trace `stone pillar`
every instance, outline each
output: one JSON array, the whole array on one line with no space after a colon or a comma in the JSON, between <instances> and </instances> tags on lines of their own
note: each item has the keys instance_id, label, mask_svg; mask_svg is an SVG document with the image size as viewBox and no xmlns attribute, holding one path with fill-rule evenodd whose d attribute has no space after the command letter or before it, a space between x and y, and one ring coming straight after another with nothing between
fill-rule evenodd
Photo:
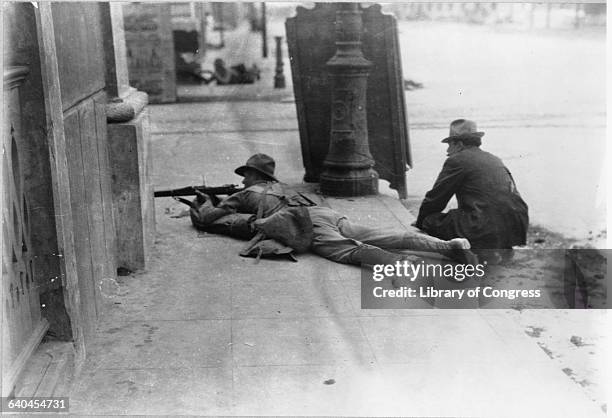
<instances>
[{"instance_id":1,"label":"stone pillar","mask_svg":"<svg viewBox=\"0 0 612 418\"><path fill-rule=\"evenodd\" d=\"M125 44L127 48L127 63L129 70L129 82L136 88L149 94L150 103L164 103L177 102L177 91L175 61L175 55L169 3L118 3L123 6L125 34Z\"/></svg>"},{"instance_id":2,"label":"stone pillar","mask_svg":"<svg viewBox=\"0 0 612 418\"><path fill-rule=\"evenodd\" d=\"M331 128L329 151L323 163L324 169L320 177L321 191L325 194L336 196L358 196L378 193L378 174L373 170L374 161L369 150L367 125L366 98L367 78L372 65L363 55L361 48L362 18L358 3L338 3L336 15L336 53L327 63L332 82Z\"/></svg>"},{"instance_id":3,"label":"stone pillar","mask_svg":"<svg viewBox=\"0 0 612 418\"><path fill-rule=\"evenodd\" d=\"M225 31L224 6L225 4L222 2L215 2L211 4L213 17L215 24L213 28L210 28L211 32L217 30L219 33L219 42L216 47L218 49L224 48L225 44L224 43L224 29Z\"/></svg>"},{"instance_id":4,"label":"stone pillar","mask_svg":"<svg viewBox=\"0 0 612 418\"><path fill-rule=\"evenodd\" d=\"M129 86L128 68L123 23L123 12L121 3L102 3L105 33L104 41L107 70L107 89L110 99L106 109L108 127L109 158L111 163L111 184L113 199L113 212L117 235L117 257L118 267L131 271L145 268L153 245L155 230L153 189L149 174L151 165L149 116L147 107L148 95Z\"/></svg>"},{"instance_id":5,"label":"stone pillar","mask_svg":"<svg viewBox=\"0 0 612 418\"><path fill-rule=\"evenodd\" d=\"M208 40L206 34L207 36L207 21L205 13L205 8L204 4L200 3L195 3L195 9L196 17L199 23L199 33L198 40L199 46L198 57L203 59L205 57L207 49L207 44Z\"/></svg>"}]
</instances>

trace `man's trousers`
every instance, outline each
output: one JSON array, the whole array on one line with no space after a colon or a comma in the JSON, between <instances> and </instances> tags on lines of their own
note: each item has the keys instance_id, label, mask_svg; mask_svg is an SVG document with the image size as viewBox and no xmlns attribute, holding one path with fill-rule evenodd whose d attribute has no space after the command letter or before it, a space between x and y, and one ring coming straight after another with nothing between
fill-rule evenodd
<instances>
[{"instance_id":1,"label":"man's trousers","mask_svg":"<svg viewBox=\"0 0 612 418\"><path fill-rule=\"evenodd\" d=\"M451 249L448 242L420 233L415 230L403 230L395 228L389 228L369 227L349 221L347 217L325 207L310 207L308 208L313 227L313 240L311 248L314 253L339 263L354 264L392 264L403 259L405 255L390 252L386 249L406 249L415 251L432 252L447 254Z\"/></svg>"}]
</instances>

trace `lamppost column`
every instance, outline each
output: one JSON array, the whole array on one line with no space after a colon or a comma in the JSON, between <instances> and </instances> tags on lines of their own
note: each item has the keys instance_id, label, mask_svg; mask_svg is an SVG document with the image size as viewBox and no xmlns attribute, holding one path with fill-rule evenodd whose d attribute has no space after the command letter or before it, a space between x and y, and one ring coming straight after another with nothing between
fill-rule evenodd
<instances>
[{"instance_id":1,"label":"lamppost column","mask_svg":"<svg viewBox=\"0 0 612 418\"><path fill-rule=\"evenodd\" d=\"M323 163L324 169L320 177L321 191L325 194L337 196L358 196L378 193L378 175L373 168L374 161L370 153L368 141L366 99L367 79L372 64L364 57L361 49L362 13L357 3L338 3L336 14L336 53L326 64L331 77L332 87L331 126L329 151Z\"/></svg>"},{"instance_id":2,"label":"lamppost column","mask_svg":"<svg viewBox=\"0 0 612 418\"><path fill-rule=\"evenodd\" d=\"M283 71L282 45L282 36L275 36L276 44L276 63L274 81L274 88L286 88L285 77Z\"/></svg>"}]
</instances>

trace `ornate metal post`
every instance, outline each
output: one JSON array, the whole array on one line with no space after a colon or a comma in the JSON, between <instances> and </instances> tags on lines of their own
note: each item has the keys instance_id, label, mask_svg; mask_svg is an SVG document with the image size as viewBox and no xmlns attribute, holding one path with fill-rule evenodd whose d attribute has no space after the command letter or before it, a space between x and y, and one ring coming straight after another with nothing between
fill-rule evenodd
<instances>
[{"instance_id":1,"label":"ornate metal post","mask_svg":"<svg viewBox=\"0 0 612 418\"><path fill-rule=\"evenodd\" d=\"M275 36L276 44L276 63L274 81L274 88L286 88L285 77L283 71L282 45L282 36Z\"/></svg>"},{"instance_id":2,"label":"ornate metal post","mask_svg":"<svg viewBox=\"0 0 612 418\"><path fill-rule=\"evenodd\" d=\"M268 55L267 34L267 20L266 3L262 1L261 5L262 23L262 57L267 59Z\"/></svg>"},{"instance_id":3,"label":"ornate metal post","mask_svg":"<svg viewBox=\"0 0 612 418\"><path fill-rule=\"evenodd\" d=\"M359 3L338 3L336 14L336 54L326 63L332 79L332 105L330 143L328 153L323 163L324 169L320 177L321 190L324 194L339 196L357 196L378 193L378 174L373 169L374 161L369 151L366 106L366 96L367 78L372 64L364 57L361 48L362 18Z\"/></svg>"}]
</instances>

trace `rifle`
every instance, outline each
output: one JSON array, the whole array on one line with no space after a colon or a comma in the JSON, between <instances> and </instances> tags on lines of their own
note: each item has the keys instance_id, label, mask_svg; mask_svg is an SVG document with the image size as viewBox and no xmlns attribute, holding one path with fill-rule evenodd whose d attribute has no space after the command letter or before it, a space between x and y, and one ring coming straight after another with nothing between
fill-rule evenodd
<instances>
[{"instance_id":1,"label":"rifle","mask_svg":"<svg viewBox=\"0 0 612 418\"><path fill-rule=\"evenodd\" d=\"M232 195L245 189L239 187L233 184L227 184L220 186L213 187L203 186L191 186L175 189L154 191L154 197L166 197L189 196L197 195L196 190L201 193L211 195Z\"/></svg>"},{"instance_id":2,"label":"rifle","mask_svg":"<svg viewBox=\"0 0 612 418\"><path fill-rule=\"evenodd\" d=\"M174 199L191 207L196 207L193 203L186 199L181 198L180 196L191 196L200 194L204 194L209 196L215 206L220 202L216 195L230 195L245 190L233 184L228 184L220 186L213 187L203 186L191 186L175 189L155 191L154 193L154 197L171 197Z\"/></svg>"}]
</instances>

